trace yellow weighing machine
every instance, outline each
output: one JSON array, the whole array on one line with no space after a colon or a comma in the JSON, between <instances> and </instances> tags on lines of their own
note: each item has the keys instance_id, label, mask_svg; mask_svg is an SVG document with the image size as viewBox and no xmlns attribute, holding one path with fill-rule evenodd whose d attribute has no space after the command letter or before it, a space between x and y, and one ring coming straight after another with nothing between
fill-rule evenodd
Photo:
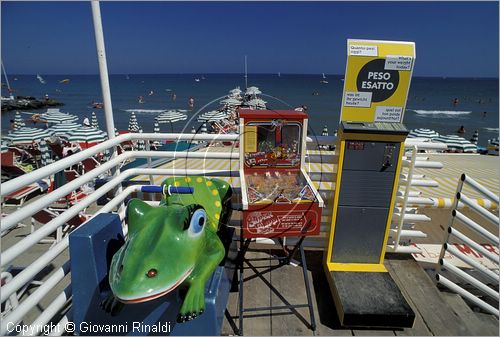
<instances>
[{"instance_id":1,"label":"yellow weighing machine","mask_svg":"<svg viewBox=\"0 0 500 337\"><path fill-rule=\"evenodd\" d=\"M384 256L392 218L407 130L402 122L414 57L411 51L415 44L383 41L348 40L348 62L344 86L344 94L337 146L339 156L330 233L324 257L324 266L341 325L349 327L376 327L397 328L412 327L415 319L415 314L384 266Z\"/></svg>"}]
</instances>

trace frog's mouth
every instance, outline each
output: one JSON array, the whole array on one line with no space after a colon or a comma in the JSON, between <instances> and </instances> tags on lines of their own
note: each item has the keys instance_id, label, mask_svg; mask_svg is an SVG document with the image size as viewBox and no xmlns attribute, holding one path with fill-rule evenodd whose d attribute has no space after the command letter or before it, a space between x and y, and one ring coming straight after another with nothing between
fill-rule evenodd
<instances>
[{"instance_id":1,"label":"frog's mouth","mask_svg":"<svg viewBox=\"0 0 500 337\"><path fill-rule=\"evenodd\" d=\"M192 267L186 271L176 282L162 289L158 290L153 294L144 297L134 298L129 298L125 299L123 298L117 297L119 301L126 304L129 303L139 303L153 300L154 299L161 297L167 294L176 288L190 275L194 268L195 267Z\"/></svg>"}]
</instances>

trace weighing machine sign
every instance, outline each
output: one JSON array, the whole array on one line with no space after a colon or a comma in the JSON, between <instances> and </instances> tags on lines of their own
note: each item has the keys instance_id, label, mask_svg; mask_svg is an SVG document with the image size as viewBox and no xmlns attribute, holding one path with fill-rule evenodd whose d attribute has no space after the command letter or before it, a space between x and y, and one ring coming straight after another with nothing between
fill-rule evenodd
<instances>
[{"instance_id":1,"label":"weighing machine sign","mask_svg":"<svg viewBox=\"0 0 500 337\"><path fill-rule=\"evenodd\" d=\"M340 121L380 122L401 123L403 119L415 58L415 42L408 42L348 39L347 44L347 60Z\"/></svg>"}]
</instances>

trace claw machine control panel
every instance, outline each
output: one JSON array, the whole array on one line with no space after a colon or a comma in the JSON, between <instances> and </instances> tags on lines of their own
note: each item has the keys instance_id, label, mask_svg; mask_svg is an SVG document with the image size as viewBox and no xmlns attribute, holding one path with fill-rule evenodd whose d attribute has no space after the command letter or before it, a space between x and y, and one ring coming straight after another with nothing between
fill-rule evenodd
<instances>
[{"instance_id":1,"label":"claw machine control panel","mask_svg":"<svg viewBox=\"0 0 500 337\"><path fill-rule=\"evenodd\" d=\"M292 110L258 110L240 109L240 174L242 194L243 214L243 234L245 238L264 237L281 237L315 235L319 235L323 201L304 168L305 148L308 115L304 112Z\"/></svg>"}]
</instances>

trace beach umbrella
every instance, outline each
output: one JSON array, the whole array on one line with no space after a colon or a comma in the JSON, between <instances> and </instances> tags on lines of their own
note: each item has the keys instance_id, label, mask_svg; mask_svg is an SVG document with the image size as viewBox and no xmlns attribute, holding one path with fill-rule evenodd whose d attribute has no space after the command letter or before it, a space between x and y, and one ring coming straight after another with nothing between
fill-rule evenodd
<instances>
[{"instance_id":1,"label":"beach umbrella","mask_svg":"<svg viewBox=\"0 0 500 337\"><path fill-rule=\"evenodd\" d=\"M475 130L474 134L473 135L470 140L470 142L476 145L477 145L478 141L478 130Z\"/></svg>"},{"instance_id":2,"label":"beach umbrella","mask_svg":"<svg viewBox=\"0 0 500 337\"><path fill-rule=\"evenodd\" d=\"M88 146L88 143L95 143L104 141L108 137L104 131L91 127L81 127L83 128L71 130L63 136L67 141L75 143L82 143Z\"/></svg>"},{"instance_id":3,"label":"beach umbrella","mask_svg":"<svg viewBox=\"0 0 500 337\"><path fill-rule=\"evenodd\" d=\"M255 95L263 93L259 90L260 89L254 86L251 86L246 89L245 95Z\"/></svg>"},{"instance_id":4,"label":"beach umbrella","mask_svg":"<svg viewBox=\"0 0 500 337\"><path fill-rule=\"evenodd\" d=\"M229 91L230 94L234 95L238 95L242 93L242 90L238 87L235 88Z\"/></svg>"},{"instance_id":5,"label":"beach umbrella","mask_svg":"<svg viewBox=\"0 0 500 337\"><path fill-rule=\"evenodd\" d=\"M224 99L219 102L221 104L225 105L234 106L241 105L242 103L240 100L233 97L229 97L229 98Z\"/></svg>"},{"instance_id":6,"label":"beach umbrella","mask_svg":"<svg viewBox=\"0 0 500 337\"><path fill-rule=\"evenodd\" d=\"M448 149L466 152L473 152L473 153L477 152L477 146L473 144L464 138L456 135L447 135L445 136L441 135L438 137L433 139L433 142L437 142L444 143L447 145Z\"/></svg>"},{"instance_id":7,"label":"beach umbrella","mask_svg":"<svg viewBox=\"0 0 500 337\"><path fill-rule=\"evenodd\" d=\"M321 133L322 136L326 136L330 135L328 133L328 129L326 125L325 125L322 131L322 135Z\"/></svg>"},{"instance_id":8,"label":"beach umbrella","mask_svg":"<svg viewBox=\"0 0 500 337\"><path fill-rule=\"evenodd\" d=\"M155 133L160 133L160 129L157 116L156 118L155 116L153 131ZM151 143L156 147L160 146L160 141L156 140Z\"/></svg>"},{"instance_id":9,"label":"beach umbrella","mask_svg":"<svg viewBox=\"0 0 500 337\"><path fill-rule=\"evenodd\" d=\"M93 111L92 110L91 121L91 126L95 128L99 129L99 126L97 117L95 112Z\"/></svg>"},{"instance_id":10,"label":"beach umbrella","mask_svg":"<svg viewBox=\"0 0 500 337\"><path fill-rule=\"evenodd\" d=\"M22 127L26 126L26 125L19 111L16 111L14 121L14 130L16 130Z\"/></svg>"},{"instance_id":11,"label":"beach umbrella","mask_svg":"<svg viewBox=\"0 0 500 337\"><path fill-rule=\"evenodd\" d=\"M3 138L12 145L23 144L30 144L35 142L39 142L40 140L49 138L53 135L52 131L47 129L43 129L28 127L21 127L21 128L10 133Z\"/></svg>"},{"instance_id":12,"label":"beach umbrella","mask_svg":"<svg viewBox=\"0 0 500 337\"><path fill-rule=\"evenodd\" d=\"M229 113L224 111L213 110L202 114L203 115L198 116L198 122L210 122L219 121L224 119L228 119Z\"/></svg>"},{"instance_id":13,"label":"beach umbrella","mask_svg":"<svg viewBox=\"0 0 500 337\"><path fill-rule=\"evenodd\" d=\"M174 110L169 110L161 113L157 116L158 122L158 123L162 124L163 123L170 123L171 127L171 132L173 132L173 123L187 119L187 115L181 112Z\"/></svg>"},{"instance_id":14,"label":"beach umbrella","mask_svg":"<svg viewBox=\"0 0 500 337\"><path fill-rule=\"evenodd\" d=\"M46 166L52 163L52 154L49 148L48 147L47 143L45 140L41 140L39 144L39 148L41 156L41 164L42 166Z\"/></svg>"},{"instance_id":15,"label":"beach umbrella","mask_svg":"<svg viewBox=\"0 0 500 337\"><path fill-rule=\"evenodd\" d=\"M1 143L1 152L3 153L8 151L8 147L6 143L3 140Z\"/></svg>"},{"instance_id":16,"label":"beach umbrella","mask_svg":"<svg viewBox=\"0 0 500 337\"><path fill-rule=\"evenodd\" d=\"M128 129L129 132L138 132L140 128L138 124L136 116L134 112L132 112L129 120Z\"/></svg>"},{"instance_id":17,"label":"beach umbrella","mask_svg":"<svg viewBox=\"0 0 500 337\"><path fill-rule=\"evenodd\" d=\"M54 134L58 136L62 136L71 130L73 130L78 129L83 127L80 123L70 122L66 121L66 122L55 124L49 128Z\"/></svg>"},{"instance_id":18,"label":"beach umbrella","mask_svg":"<svg viewBox=\"0 0 500 337\"><path fill-rule=\"evenodd\" d=\"M49 123L53 123L58 124L56 123L71 122L76 122L78 119L78 117L74 115L64 113L57 111L51 112L53 111L43 114L40 116L41 120L45 121Z\"/></svg>"},{"instance_id":19,"label":"beach umbrella","mask_svg":"<svg viewBox=\"0 0 500 337\"><path fill-rule=\"evenodd\" d=\"M140 151L144 151L145 149L145 143L143 139L139 139L137 142L137 150ZM139 133L143 133L143 130L141 129L140 128Z\"/></svg>"},{"instance_id":20,"label":"beach umbrella","mask_svg":"<svg viewBox=\"0 0 500 337\"><path fill-rule=\"evenodd\" d=\"M266 105L265 105L267 102L259 98L255 98L243 103L246 105L250 107L259 108L266 108Z\"/></svg>"},{"instance_id":21,"label":"beach umbrella","mask_svg":"<svg viewBox=\"0 0 500 337\"><path fill-rule=\"evenodd\" d=\"M408 138L422 138L433 139L439 137L439 133L431 129L419 128L420 129L415 129L411 130L408 136Z\"/></svg>"}]
</instances>

